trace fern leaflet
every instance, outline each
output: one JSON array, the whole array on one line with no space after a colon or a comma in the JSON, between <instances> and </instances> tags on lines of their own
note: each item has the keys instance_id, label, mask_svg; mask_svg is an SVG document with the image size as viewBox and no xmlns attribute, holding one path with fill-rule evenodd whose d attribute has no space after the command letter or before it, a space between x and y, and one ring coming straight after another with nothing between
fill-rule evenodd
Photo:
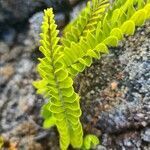
<instances>
[{"instance_id":1,"label":"fern leaflet","mask_svg":"<svg viewBox=\"0 0 150 150\"><path fill-rule=\"evenodd\" d=\"M56 125L57 128L60 135L60 146L62 150L66 150L68 147L70 143L75 148L79 148L82 146L83 134L82 127L79 118L81 116L81 112L79 102L79 96L75 93L73 88L72 86L73 82L72 80L68 75L68 73L66 69L61 61L61 57L64 55L61 52L62 46L58 45L59 38L57 37L58 33L54 20L54 16L51 8L44 11L46 12L45 13L44 20L42 26L41 41L40 51L44 54L44 58L40 58L40 63L37 68L39 73L42 78L42 80L34 82L34 86L38 89L38 93L43 94L48 97L49 97L49 101L44 107L43 112L44 110L43 115L45 118L44 126L46 127L50 127L51 126Z\"/></svg>"},{"instance_id":2,"label":"fern leaflet","mask_svg":"<svg viewBox=\"0 0 150 150\"><path fill-rule=\"evenodd\" d=\"M104 19L102 21L101 20L97 26L96 33L94 34L89 31L88 32L86 38L82 39L79 43L71 43L70 49L69 47L65 47L63 53L65 54L62 58L65 65L71 76L75 76L76 75L84 70L86 66L90 66L92 63L92 59L95 58L100 58L102 53L108 53L108 46L117 46L120 39L121 40L122 39L124 34L128 35L132 35L134 33L135 27L136 26L142 25L146 19L149 19L149 3L144 3L144 8L140 9L140 5L138 1L132 0L127 0L123 5L119 6L114 10L109 10L105 15ZM136 8L132 6L134 6L135 4ZM119 3L120 0L118 0ZM73 59L70 58L73 57Z\"/></svg>"},{"instance_id":3,"label":"fern leaflet","mask_svg":"<svg viewBox=\"0 0 150 150\"><path fill-rule=\"evenodd\" d=\"M76 20L71 23L67 29L65 29L64 37L62 39L62 44L67 47L70 47L72 42L76 42L75 43L79 42L82 37L86 37L88 31L90 31L92 34L95 31L97 24L101 19L104 15L104 13L106 9L109 5L108 0L92 0L92 2L88 2L87 7L84 9L83 10Z\"/></svg>"}]
</instances>

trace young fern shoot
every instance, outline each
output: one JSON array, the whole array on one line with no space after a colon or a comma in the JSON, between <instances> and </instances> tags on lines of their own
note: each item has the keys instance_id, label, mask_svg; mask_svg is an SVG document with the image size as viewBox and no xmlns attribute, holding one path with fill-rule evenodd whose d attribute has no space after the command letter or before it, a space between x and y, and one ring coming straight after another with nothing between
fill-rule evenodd
<instances>
[{"instance_id":1,"label":"young fern shoot","mask_svg":"<svg viewBox=\"0 0 150 150\"><path fill-rule=\"evenodd\" d=\"M81 115L81 111L79 101L79 97L77 93L75 93L72 85L73 83L72 79L69 76L67 70L61 60L61 57L63 57L63 54L61 52L62 46L58 45L59 40L58 36L57 38L58 33L54 19L54 16L51 8L44 11L44 20L42 25L41 42L40 40L41 45L39 49L44 54L44 58L39 59L40 63L37 68L39 73L42 78L42 80L34 82L34 86L38 89L37 93L44 94L50 99L48 103L44 108L49 112L50 112L48 116L44 114L45 120L45 125L48 127L55 125L57 128L60 135L60 146L62 150L66 150L70 143L73 147L78 148L82 147L83 134L82 127L79 118Z\"/></svg>"},{"instance_id":2,"label":"young fern shoot","mask_svg":"<svg viewBox=\"0 0 150 150\"><path fill-rule=\"evenodd\" d=\"M55 23L52 8L48 9L44 11L44 15L43 22L41 27L42 31L41 35L41 45L39 49L42 53L44 55L43 58L39 58L40 63L38 64L37 69L42 79L33 83L33 84L37 89L37 93L44 95L48 99L48 103L42 107L42 115L44 119L44 127L49 128L53 126L56 126L59 133L60 142L60 146L61 150L67 150L70 144L73 148L84 149L89 149L99 143L98 137L90 134L83 138L83 131L82 126L80 120L81 113L80 102L79 103L80 98L78 94L74 91L73 84L73 80L76 75L81 72L87 67L89 67L92 63L93 58L99 59L103 53L109 53L108 48L110 46L117 46L119 41L122 40L124 35L133 35L136 26L143 25L146 19L150 19L150 0L115 0L111 7L108 0L93 0L88 3L86 8L82 11L78 18L69 25L65 30L64 36L60 39L58 35L57 25Z\"/></svg>"}]
</instances>

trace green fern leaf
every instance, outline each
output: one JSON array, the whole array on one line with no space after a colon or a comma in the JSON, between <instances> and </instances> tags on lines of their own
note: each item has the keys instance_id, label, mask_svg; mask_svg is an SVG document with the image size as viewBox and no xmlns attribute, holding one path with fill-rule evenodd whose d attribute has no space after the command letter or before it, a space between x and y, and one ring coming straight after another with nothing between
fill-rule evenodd
<instances>
[{"instance_id":1,"label":"green fern leaf","mask_svg":"<svg viewBox=\"0 0 150 150\"><path fill-rule=\"evenodd\" d=\"M62 60L66 66L68 71L71 76L75 76L76 75L84 70L86 66L90 66L92 63L92 59L95 58L100 58L100 57L102 53L108 53L108 50L99 49L97 45L101 44L107 46L105 47L113 46L117 46L119 41L123 38L123 35L133 35L133 34L135 30L135 26L138 26L142 24L145 20L149 18L149 15L147 15L149 10L149 4L145 4L144 8L140 9L140 2L139 4L137 0L131 0L124 1L123 5L119 0L118 0L117 9L116 6L112 6L116 8L116 9L108 11L102 21L98 25L95 34L93 32L93 34L89 31L87 31L87 35L86 38L81 38L80 42L71 44L70 48L64 48L64 53L63 60ZM114 18L114 15L117 16L117 23L114 22L112 18ZM134 6L134 5L137 7L132 8L132 12L130 6ZM73 59L70 59L72 55ZM142 19L137 19L140 17ZM118 13L117 15L114 13ZM143 18L141 17L143 14ZM106 49L108 48L103 48Z\"/></svg>"},{"instance_id":2,"label":"green fern leaf","mask_svg":"<svg viewBox=\"0 0 150 150\"><path fill-rule=\"evenodd\" d=\"M99 143L99 139L94 135L90 134L88 135L84 138L83 149L90 150L88 149L94 148L94 150Z\"/></svg>"},{"instance_id":3,"label":"green fern leaf","mask_svg":"<svg viewBox=\"0 0 150 150\"><path fill-rule=\"evenodd\" d=\"M71 46L71 42L79 42L81 38L86 36L88 31L90 31L92 34L95 30L97 25L103 16L104 13L106 9L109 5L108 0L92 0L92 2L88 2L87 6L81 13L76 20L71 23L67 29L65 29L64 37L62 39L62 44L65 46L69 47Z\"/></svg>"},{"instance_id":4,"label":"green fern leaf","mask_svg":"<svg viewBox=\"0 0 150 150\"><path fill-rule=\"evenodd\" d=\"M146 12L146 18L148 18L149 20L150 16L150 12L149 14L150 10L150 4L147 4L144 8L144 9ZM149 3L150 3L150 2L149 1Z\"/></svg>"},{"instance_id":5,"label":"green fern leaf","mask_svg":"<svg viewBox=\"0 0 150 150\"><path fill-rule=\"evenodd\" d=\"M135 14L131 17L131 21L132 19L138 27L139 26L143 24L146 18L146 11L143 9L142 9L138 11L134 13Z\"/></svg>"},{"instance_id":6,"label":"green fern leaf","mask_svg":"<svg viewBox=\"0 0 150 150\"><path fill-rule=\"evenodd\" d=\"M133 35L135 30L135 23L131 20L124 22L122 26L121 25L121 30L123 34L129 35Z\"/></svg>"},{"instance_id":7,"label":"green fern leaf","mask_svg":"<svg viewBox=\"0 0 150 150\"><path fill-rule=\"evenodd\" d=\"M50 128L56 124L56 119L54 117L50 117L46 119L45 118L43 125L43 127L48 129L49 128Z\"/></svg>"},{"instance_id":8,"label":"green fern leaf","mask_svg":"<svg viewBox=\"0 0 150 150\"><path fill-rule=\"evenodd\" d=\"M118 38L115 36L110 36L104 40L103 43L109 46L117 46L118 44Z\"/></svg>"},{"instance_id":9,"label":"green fern leaf","mask_svg":"<svg viewBox=\"0 0 150 150\"><path fill-rule=\"evenodd\" d=\"M43 106L42 111L41 113L45 120L43 127L48 128L55 125L57 127L60 137L60 146L62 150L66 150L68 147L70 143L71 143L74 148L79 148L82 146L83 136L82 126L80 122L79 117L81 116L81 112L79 102L79 96L75 93L72 85L73 83L72 79L68 76L68 73L66 69L61 60L63 56L62 51L62 46L58 45L59 39L57 36L58 35L58 31L56 30L57 26L55 25L54 16L52 10L53 9L49 9L45 10L44 20L42 25L41 42L40 51L44 54L44 58L40 58L39 60L40 62L37 68L38 71L42 79L40 81L36 81L32 84L38 89L38 93L39 93L43 94L49 98L50 98L49 102Z\"/></svg>"},{"instance_id":10,"label":"green fern leaf","mask_svg":"<svg viewBox=\"0 0 150 150\"><path fill-rule=\"evenodd\" d=\"M118 28L113 28L110 33L111 36L113 36L117 37L118 41L119 40L123 39L123 35L121 30Z\"/></svg>"}]
</instances>

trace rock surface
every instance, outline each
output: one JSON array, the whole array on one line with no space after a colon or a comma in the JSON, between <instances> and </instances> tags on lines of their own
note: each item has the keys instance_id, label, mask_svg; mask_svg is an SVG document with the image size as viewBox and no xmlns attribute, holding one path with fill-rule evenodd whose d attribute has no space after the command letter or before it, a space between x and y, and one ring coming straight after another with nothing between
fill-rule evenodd
<instances>
[{"instance_id":1,"label":"rock surface","mask_svg":"<svg viewBox=\"0 0 150 150\"><path fill-rule=\"evenodd\" d=\"M83 114L82 120L83 118L84 125L87 129L101 137L102 145L106 147L106 149L143 149L148 150L150 146L149 136L150 116L150 61L150 22L147 22L143 28L138 28L137 32L134 36L128 37L121 43L118 48L110 49L111 53L107 56L103 57L100 61L95 61L95 63L82 74L77 78L77 91L82 95L81 98ZM100 133L98 132L100 129Z\"/></svg>"}]
</instances>

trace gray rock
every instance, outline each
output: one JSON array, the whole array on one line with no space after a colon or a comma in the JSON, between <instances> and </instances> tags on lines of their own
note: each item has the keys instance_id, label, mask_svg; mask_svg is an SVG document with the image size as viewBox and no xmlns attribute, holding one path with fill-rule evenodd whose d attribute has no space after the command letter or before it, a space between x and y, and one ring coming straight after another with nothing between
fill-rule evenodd
<instances>
[{"instance_id":1,"label":"gray rock","mask_svg":"<svg viewBox=\"0 0 150 150\"><path fill-rule=\"evenodd\" d=\"M103 145L98 145L96 149L97 150L107 150L106 147L102 146Z\"/></svg>"},{"instance_id":2,"label":"gray rock","mask_svg":"<svg viewBox=\"0 0 150 150\"><path fill-rule=\"evenodd\" d=\"M23 46L15 46L12 48L10 48L8 52L6 52L2 55L1 56L0 63L3 64L9 61L16 60L18 60L19 57L17 56L21 56L20 55L22 51L23 50L24 50Z\"/></svg>"},{"instance_id":3,"label":"gray rock","mask_svg":"<svg viewBox=\"0 0 150 150\"><path fill-rule=\"evenodd\" d=\"M64 27L66 23L66 18L65 14L61 13L56 13L55 16L55 20L58 27L58 29Z\"/></svg>"},{"instance_id":4,"label":"gray rock","mask_svg":"<svg viewBox=\"0 0 150 150\"><path fill-rule=\"evenodd\" d=\"M29 35L30 36L29 41L27 38L25 42L26 42L26 45L33 45L31 44L27 44L34 41L34 43L35 45L39 45L40 36L39 35L41 32L41 27L40 29L43 19L43 12L39 12L35 14L29 19L30 26ZM31 37L33 40L33 41L30 41Z\"/></svg>"},{"instance_id":5,"label":"gray rock","mask_svg":"<svg viewBox=\"0 0 150 150\"><path fill-rule=\"evenodd\" d=\"M16 32L15 29L9 27L7 28L6 29L2 31L1 36L1 37L5 43L9 45L10 47L14 42L14 40L16 36ZM1 29L0 28L0 30L1 30Z\"/></svg>"},{"instance_id":6,"label":"gray rock","mask_svg":"<svg viewBox=\"0 0 150 150\"><path fill-rule=\"evenodd\" d=\"M7 83L8 79L9 81L12 75L13 75L15 70L14 69L13 65L11 64L5 64L4 66L0 67L0 85L5 84L6 81Z\"/></svg>"},{"instance_id":7,"label":"gray rock","mask_svg":"<svg viewBox=\"0 0 150 150\"><path fill-rule=\"evenodd\" d=\"M150 128L146 128L145 131L144 130L141 134L142 139L146 142L150 143Z\"/></svg>"},{"instance_id":8,"label":"gray rock","mask_svg":"<svg viewBox=\"0 0 150 150\"><path fill-rule=\"evenodd\" d=\"M125 87L122 86L122 90L123 88L127 89L123 91L122 99L119 104L112 108L108 111L103 111L100 113L99 120L97 123L97 127L104 133L107 133L108 137L103 137L103 141L105 146L107 145L107 148L112 148L111 145L115 145L121 149L140 149L140 147L144 145L142 142L145 141L149 143L149 129L147 128L150 123L150 81L149 83L150 77L150 55L149 50L150 52L150 46L149 44L150 40L149 36L146 36L147 28L150 26L148 21L145 28L139 29L137 33L133 36L128 38L128 40L124 41L124 45L121 47L125 50L119 56L120 64L121 62L123 72L125 76L119 83L120 87L123 83ZM117 143L112 139L116 138ZM108 136L111 134L111 137ZM138 130L141 129L141 131Z\"/></svg>"},{"instance_id":9,"label":"gray rock","mask_svg":"<svg viewBox=\"0 0 150 150\"><path fill-rule=\"evenodd\" d=\"M16 71L20 74L29 74L33 66L33 62L31 60L27 59L23 59L17 64L16 69Z\"/></svg>"},{"instance_id":10,"label":"gray rock","mask_svg":"<svg viewBox=\"0 0 150 150\"><path fill-rule=\"evenodd\" d=\"M101 137L102 135L101 144L108 149L120 149L124 150L129 149L137 150L144 149L149 150L149 142L145 142L143 138L148 141L149 133L144 131L150 126L150 86L149 82L150 76L149 71L150 73L150 52L150 40L149 33L150 22L147 22L143 27L138 29L134 36L126 37L125 40L120 43L119 47L110 49L110 55L104 56L99 60L94 61L93 65L84 72L79 75L76 80L77 87L76 91L80 92L81 98L81 103L83 114L82 120L84 127L90 127L89 132L93 132L93 128L101 131ZM91 117L89 119L89 113ZM97 132L94 133L97 135Z\"/></svg>"},{"instance_id":11,"label":"gray rock","mask_svg":"<svg viewBox=\"0 0 150 150\"><path fill-rule=\"evenodd\" d=\"M84 3L81 3L74 7L72 11L70 13L70 20L72 20L76 18L80 12L81 10L85 8L86 3L82 2Z\"/></svg>"},{"instance_id":12,"label":"gray rock","mask_svg":"<svg viewBox=\"0 0 150 150\"><path fill-rule=\"evenodd\" d=\"M4 42L0 42L0 55L4 54L9 52L9 46Z\"/></svg>"}]
</instances>

